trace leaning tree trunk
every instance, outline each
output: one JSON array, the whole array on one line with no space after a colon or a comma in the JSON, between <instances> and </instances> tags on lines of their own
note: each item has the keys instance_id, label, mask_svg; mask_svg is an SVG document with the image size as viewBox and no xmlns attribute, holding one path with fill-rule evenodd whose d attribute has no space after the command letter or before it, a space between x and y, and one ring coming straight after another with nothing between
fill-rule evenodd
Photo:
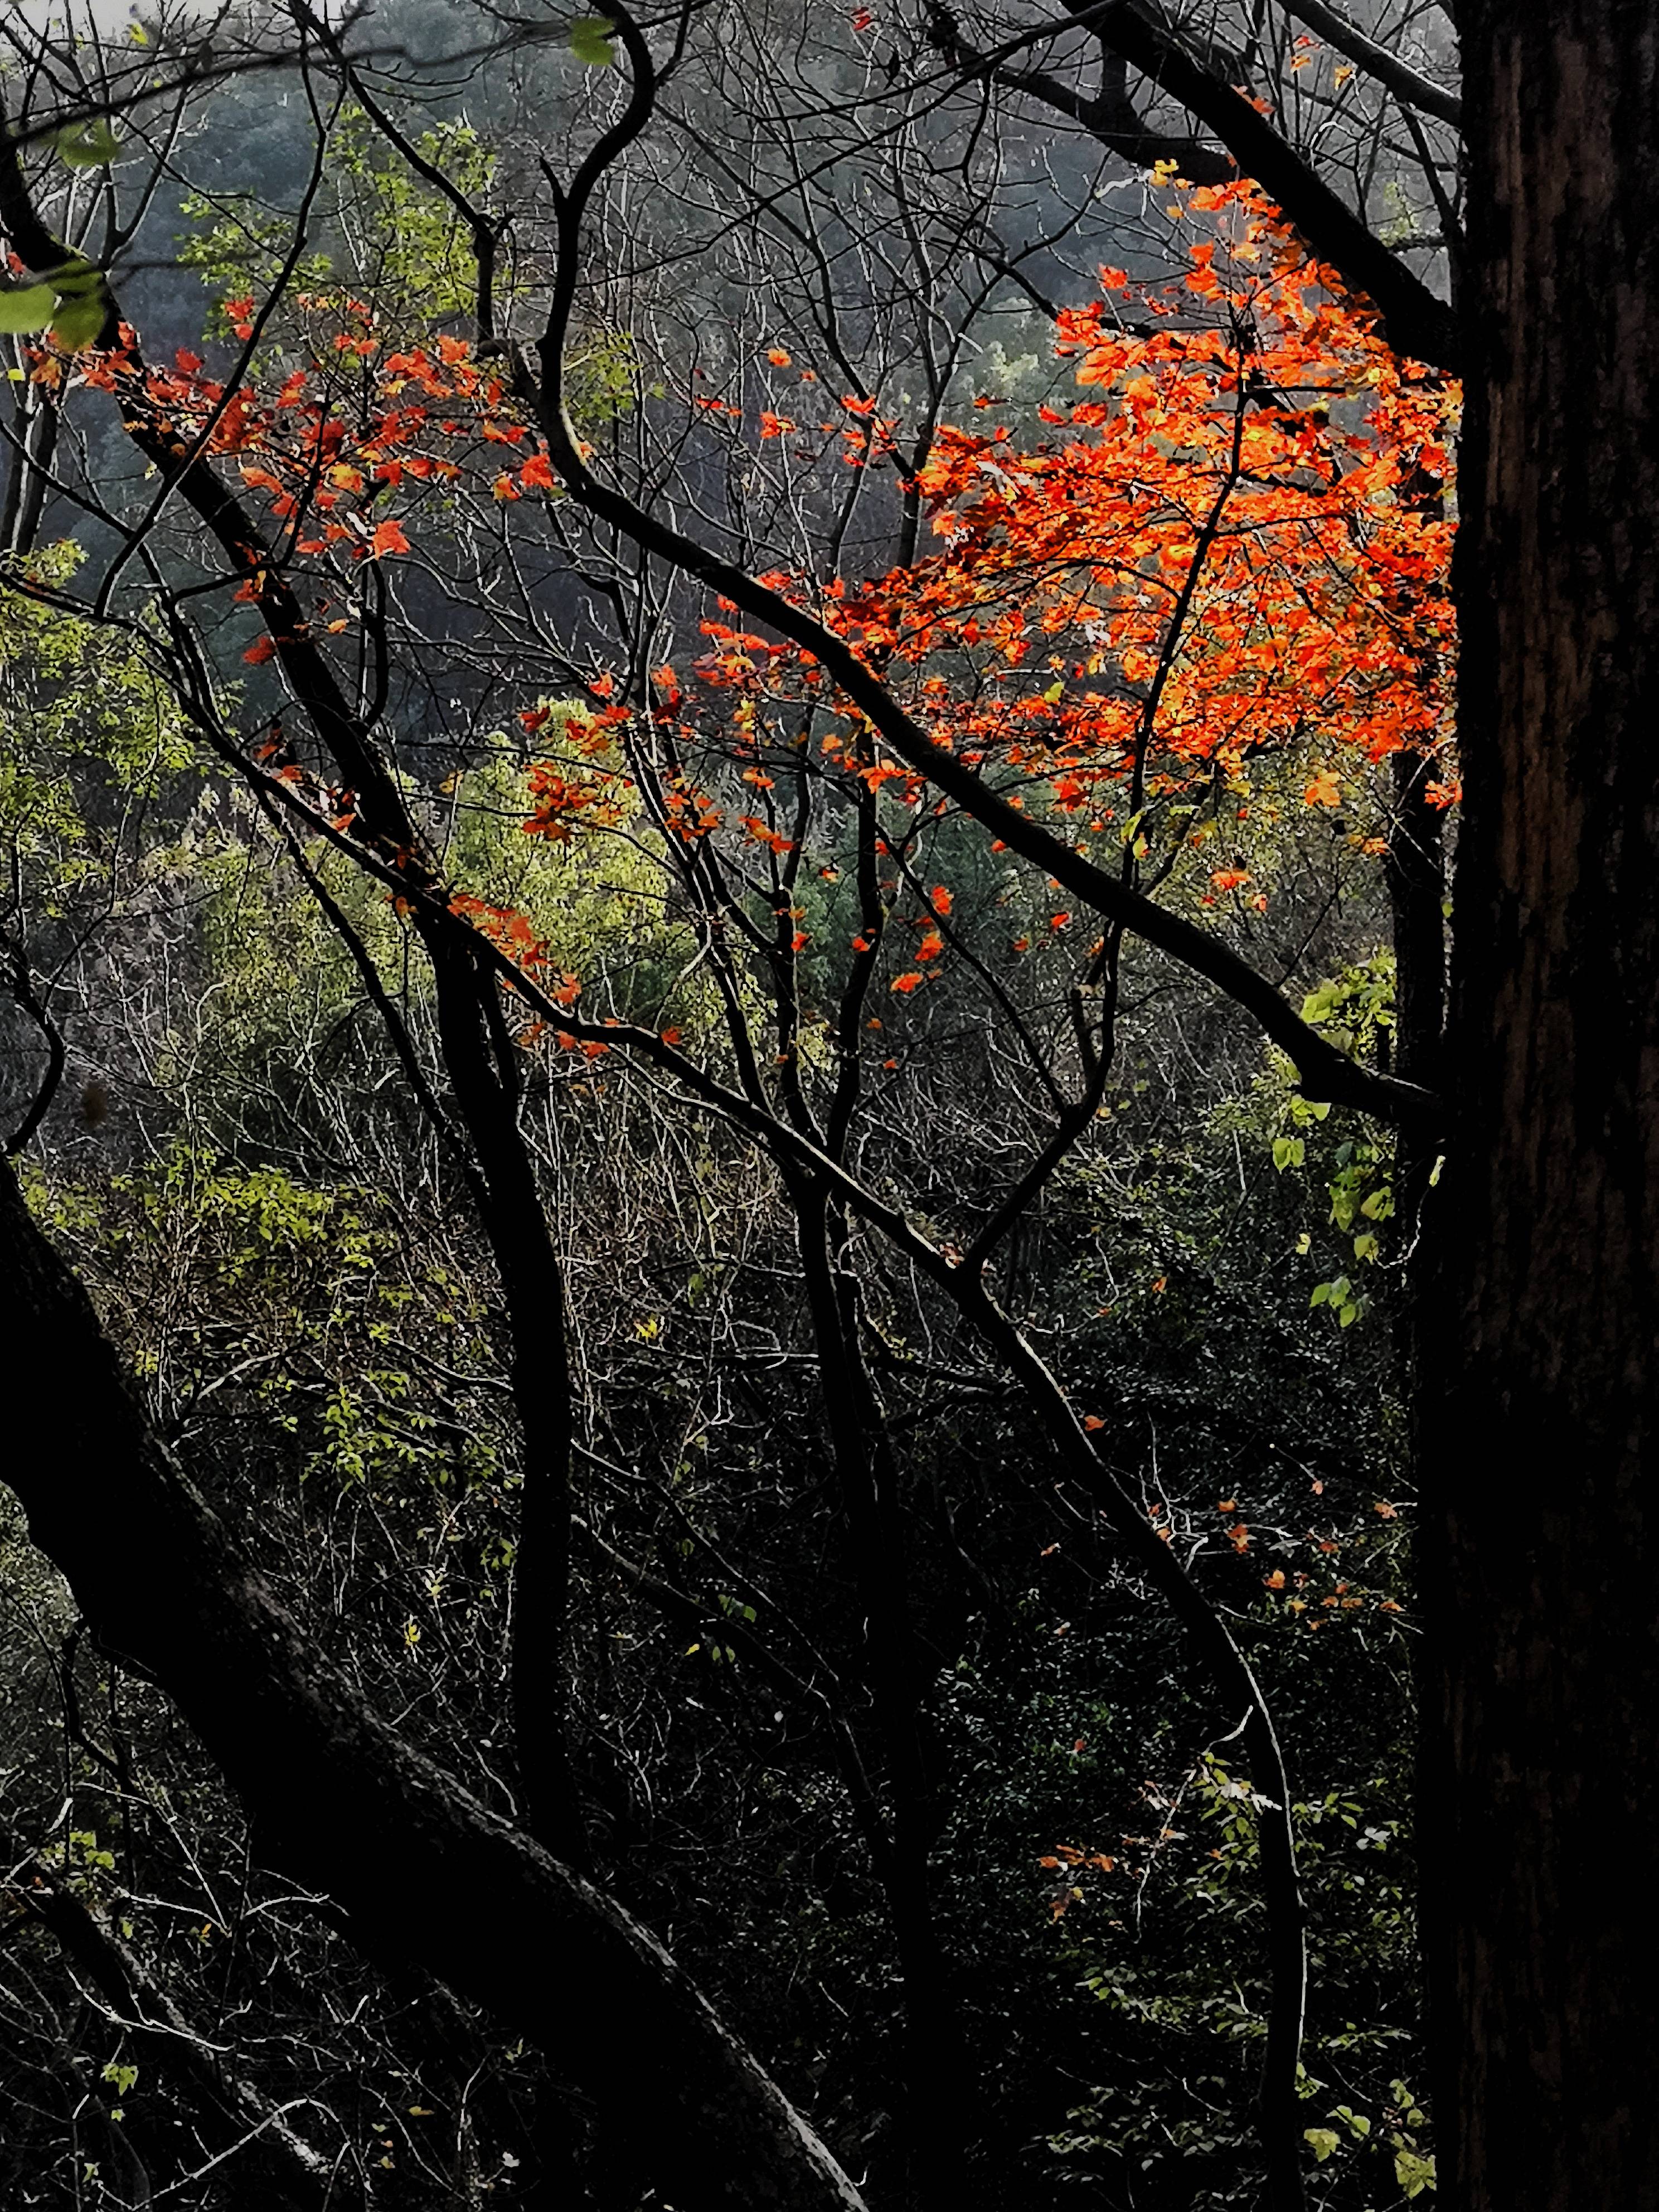
<instances>
[{"instance_id":1,"label":"leaning tree trunk","mask_svg":"<svg viewBox=\"0 0 1659 2212\"><path fill-rule=\"evenodd\" d=\"M1632 2212L1659 2205L1659 2116L1653 1976L1646 1946L1659 1812L1659 238L1650 202L1659 164L1659 12L1644 0L1470 0L1462 19L1469 160L1468 410L1457 579L1463 635L1462 724L1467 806L1457 869L1454 1005L1449 1054L1456 1131L1441 1191L1439 1284L1421 1406L1428 1659L1422 1838L1430 1871L1426 1937L1438 2022L1442 2204L1463 2212Z\"/></svg>"},{"instance_id":2,"label":"leaning tree trunk","mask_svg":"<svg viewBox=\"0 0 1659 2212\"><path fill-rule=\"evenodd\" d=\"M27 1215L11 1168L0 1162L0 1402L9 1425L0 1474L26 1509L32 1540L59 1567L102 1648L168 1692L248 1811L263 1860L327 1893L346 1911L363 1950L380 1961L425 1969L544 2049L555 2075L592 2097L610 2139L637 2147L641 2163L679 2212L863 2212L860 2197L828 2152L666 1952L621 1906L450 1782L317 1652L146 1423L82 1288Z\"/></svg>"}]
</instances>

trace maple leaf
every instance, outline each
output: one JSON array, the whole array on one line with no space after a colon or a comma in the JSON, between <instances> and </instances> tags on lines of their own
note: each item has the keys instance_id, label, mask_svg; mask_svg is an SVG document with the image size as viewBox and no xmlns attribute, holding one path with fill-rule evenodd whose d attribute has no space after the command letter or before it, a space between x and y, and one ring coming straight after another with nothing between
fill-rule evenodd
<instances>
[{"instance_id":1,"label":"maple leaf","mask_svg":"<svg viewBox=\"0 0 1659 2212\"><path fill-rule=\"evenodd\" d=\"M740 817L741 825L756 842L762 844L778 855L783 855L793 849L793 842L773 830L760 818L753 817Z\"/></svg>"},{"instance_id":2,"label":"maple leaf","mask_svg":"<svg viewBox=\"0 0 1659 2212\"><path fill-rule=\"evenodd\" d=\"M405 553L410 550L410 542L401 525L394 520L389 519L381 522L375 527L371 542L371 554L377 558L388 555Z\"/></svg>"}]
</instances>

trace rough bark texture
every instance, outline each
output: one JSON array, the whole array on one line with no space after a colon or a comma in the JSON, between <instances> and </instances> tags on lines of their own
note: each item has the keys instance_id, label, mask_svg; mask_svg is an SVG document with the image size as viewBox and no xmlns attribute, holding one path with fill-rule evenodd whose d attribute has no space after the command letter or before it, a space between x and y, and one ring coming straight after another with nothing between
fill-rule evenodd
<instances>
[{"instance_id":1,"label":"rough bark texture","mask_svg":"<svg viewBox=\"0 0 1659 2212\"><path fill-rule=\"evenodd\" d=\"M0 1370L14 1417L3 1474L25 1506L33 1541L59 1566L101 1644L168 1691L253 1818L263 1857L337 1899L375 1955L422 1966L542 2046L556 2072L592 2095L614 2130L641 2143L662 2193L684 2212L862 2212L857 2192L798 2115L653 1938L616 1904L459 1789L407 1746L317 1654L146 1425L82 1291L29 1219L9 1170L0 1167Z\"/></svg>"},{"instance_id":2,"label":"rough bark texture","mask_svg":"<svg viewBox=\"0 0 1659 2212\"><path fill-rule=\"evenodd\" d=\"M1430 1867L1426 1937L1439 2026L1440 2204L1475 2212L1633 2212L1659 2205L1659 2117L1652 1973L1646 1950L1659 1772L1659 243L1650 199L1659 147L1659 16L1648 0L1478 0L1462 11L1470 167L1469 401L1459 558L1466 812L1459 855L1450 1074L1459 1119L1440 1198L1441 1279L1422 1412L1428 1665L1421 1843Z\"/></svg>"}]
</instances>

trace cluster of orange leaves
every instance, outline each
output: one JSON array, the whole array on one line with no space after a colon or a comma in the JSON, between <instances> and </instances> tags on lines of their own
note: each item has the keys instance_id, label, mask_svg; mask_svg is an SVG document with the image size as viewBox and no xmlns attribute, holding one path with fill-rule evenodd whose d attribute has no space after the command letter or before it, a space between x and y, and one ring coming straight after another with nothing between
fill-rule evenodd
<instances>
[{"instance_id":1,"label":"cluster of orange leaves","mask_svg":"<svg viewBox=\"0 0 1659 2212\"><path fill-rule=\"evenodd\" d=\"M1257 757L1289 754L1308 805L1335 811L1364 768L1403 748L1437 756L1450 740L1455 629L1449 589L1449 448L1460 393L1443 375L1395 355L1252 186L1188 191L1188 267L1176 286L1139 293L1121 270L1102 270L1103 300L1061 315L1059 351L1074 363L1080 399L1037 410L1054 435L1022 444L1006 428L942 428L921 478L940 550L864 582L765 580L807 605L880 672L936 740L975 763L1036 785L1034 800L1089 836L1106 832L1137 763L1148 799L1237 787ZM739 700L715 711L750 753L762 732L783 745L806 702L840 712L817 739L822 765L915 808L925 799L921 778L880 755L859 714L834 696L815 657L714 620L695 676ZM1211 896L1248 885L1249 867L1231 860L1210 872ZM1440 805L1458 796L1449 774L1430 786ZM911 991L925 978L913 968L893 988ZM760 435L776 435L781 418L768 412Z\"/></svg>"},{"instance_id":2,"label":"cluster of orange leaves","mask_svg":"<svg viewBox=\"0 0 1659 2212\"><path fill-rule=\"evenodd\" d=\"M1389 350L1365 314L1343 303L1335 276L1305 258L1270 208L1243 186L1189 192L1187 204L1213 231L1192 245L1184 293L1133 301L1123 271L1102 270L1104 301L1061 315L1060 343L1087 396L1066 410L1042 408L1054 439L1023 450L1006 430L941 429L923 478L942 552L868 584L832 590L837 628L894 672L909 671L934 737L967 754L1047 778L1055 808L1099 825L1107 793L1144 744L1155 795L1294 744L1310 748L1310 804L1340 804L1341 770L1408 746L1432 750L1448 734L1454 634L1448 577L1451 528L1442 507L1455 387ZM972 665L972 681L939 672L943 657Z\"/></svg>"},{"instance_id":3,"label":"cluster of orange leaves","mask_svg":"<svg viewBox=\"0 0 1659 2212\"><path fill-rule=\"evenodd\" d=\"M1442 375L1396 356L1251 186L1184 191L1188 267L1176 283L1141 290L1121 270L1103 270L1101 300L1061 315L1059 341L1082 396L1038 410L1048 435L1021 442L1005 427L940 428L921 479L938 550L863 583L773 574L762 580L816 612L879 672L935 739L986 768L1036 787L1024 802L1070 820L1084 837L1107 830L1137 762L1151 799L1239 777L1255 755L1294 750L1311 806L1340 805L1346 776L1402 747L1437 752L1448 741L1455 635L1449 588L1448 443L1458 392ZM150 398L178 439L231 461L277 524L278 557L370 559L410 550L418 487L469 487L501 502L555 489L550 462L495 369L459 337L400 346L361 300L303 298L308 361L265 392L251 375L229 394L193 352L148 374ZM674 738L682 763L696 751L738 765L757 795L749 812L728 805L718 766L705 789L679 769L662 800L668 832L690 842L729 825L776 860L791 848L771 812L769 750L797 751L810 706L817 769L911 809L928 801L921 778L890 760L811 653L711 618L706 650L685 675L654 671L650 712ZM601 680L591 710L558 723L561 758L534 769L530 829L562 841L629 811L617 741L634 714ZM860 466L888 459L896 427L872 395L848 394L836 430ZM914 991L945 947L933 915L921 915L914 962L892 988ZM797 426L769 407L754 434L787 447ZM1214 892L1242 889L1249 870L1236 863L1212 871ZM697 404L744 434L744 410L708 396ZM225 303L239 337L252 335L254 303ZM120 358L88 356L81 373L111 383Z\"/></svg>"},{"instance_id":4,"label":"cluster of orange leaves","mask_svg":"<svg viewBox=\"0 0 1659 2212\"><path fill-rule=\"evenodd\" d=\"M526 773L533 808L522 827L559 845L571 843L579 829L616 829L633 811L632 785L617 761L617 732L630 720L629 708L614 701L615 680L605 677L594 687L601 702L590 711L568 713L559 720L558 734L563 750L560 757L535 761ZM555 720L553 708L544 704L521 712L518 720L527 735L538 736Z\"/></svg>"},{"instance_id":5,"label":"cluster of orange leaves","mask_svg":"<svg viewBox=\"0 0 1659 2212\"><path fill-rule=\"evenodd\" d=\"M184 450L234 461L245 487L260 496L275 523L277 557L338 553L356 562L410 552L407 517L383 512L424 483L453 484L489 465L494 496L501 501L555 488L551 462L526 424L513 418L502 377L477 360L469 341L443 334L431 345L394 346L368 302L299 294L294 304L307 319L307 361L268 391L249 373L228 388L198 353L180 348L169 368L146 368L144 384L159 428ZM86 356L77 374L86 384L117 392L133 365L116 351ZM222 310L239 338L254 337L253 301L225 301Z\"/></svg>"}]
</instances>

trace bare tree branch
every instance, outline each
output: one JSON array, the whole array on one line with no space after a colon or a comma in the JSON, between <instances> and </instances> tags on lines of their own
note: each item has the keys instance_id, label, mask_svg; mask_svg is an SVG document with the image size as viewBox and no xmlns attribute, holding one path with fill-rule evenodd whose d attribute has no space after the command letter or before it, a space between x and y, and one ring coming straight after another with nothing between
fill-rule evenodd
<instances>
[{"instance_id":1,"label":"bare tree branch","mask_svg":"<svg viewBox=\"0 0 1659 2212\"><path fill-rule=\"evenodd\" d=\"M1460 98L1424 75L1400 56L1372 40L1322 0L1284 0L1287 11L1403 101L1455 127L1461 127L1462 110Z\"/></svg>"},{"instance_id":2,"label":"bare tree branch","mask_svg":"<svg viewBox=\"0 0 1659 2212\"><path fill-rule=\"evenodd\" d=\"M1455 375L1463 349L1457 315L1366 227L1246 95L1195 61L1172 36L1127 0L1102 0L1102 4L1072 8L1073 25L1085 29L1205 123L1232 157L1218 169L1217 157L1192 139L1171 142L1154 152L1158 139L1137 123L1132 130L1110 100L1096 125L1096 104L1084 101L1042 72L1010 73L963 44L948 9L932 10L935 38L970 72L988 67L1005 81L1073 117L1113 149L1144 164L1170 158L1195 182L1214 182L1240 172L1254 179L1278 204L1318 259L1334 267L1349 288L1374 304L1390 343L1401 352Z\"/></svg>"}]
</instances>

